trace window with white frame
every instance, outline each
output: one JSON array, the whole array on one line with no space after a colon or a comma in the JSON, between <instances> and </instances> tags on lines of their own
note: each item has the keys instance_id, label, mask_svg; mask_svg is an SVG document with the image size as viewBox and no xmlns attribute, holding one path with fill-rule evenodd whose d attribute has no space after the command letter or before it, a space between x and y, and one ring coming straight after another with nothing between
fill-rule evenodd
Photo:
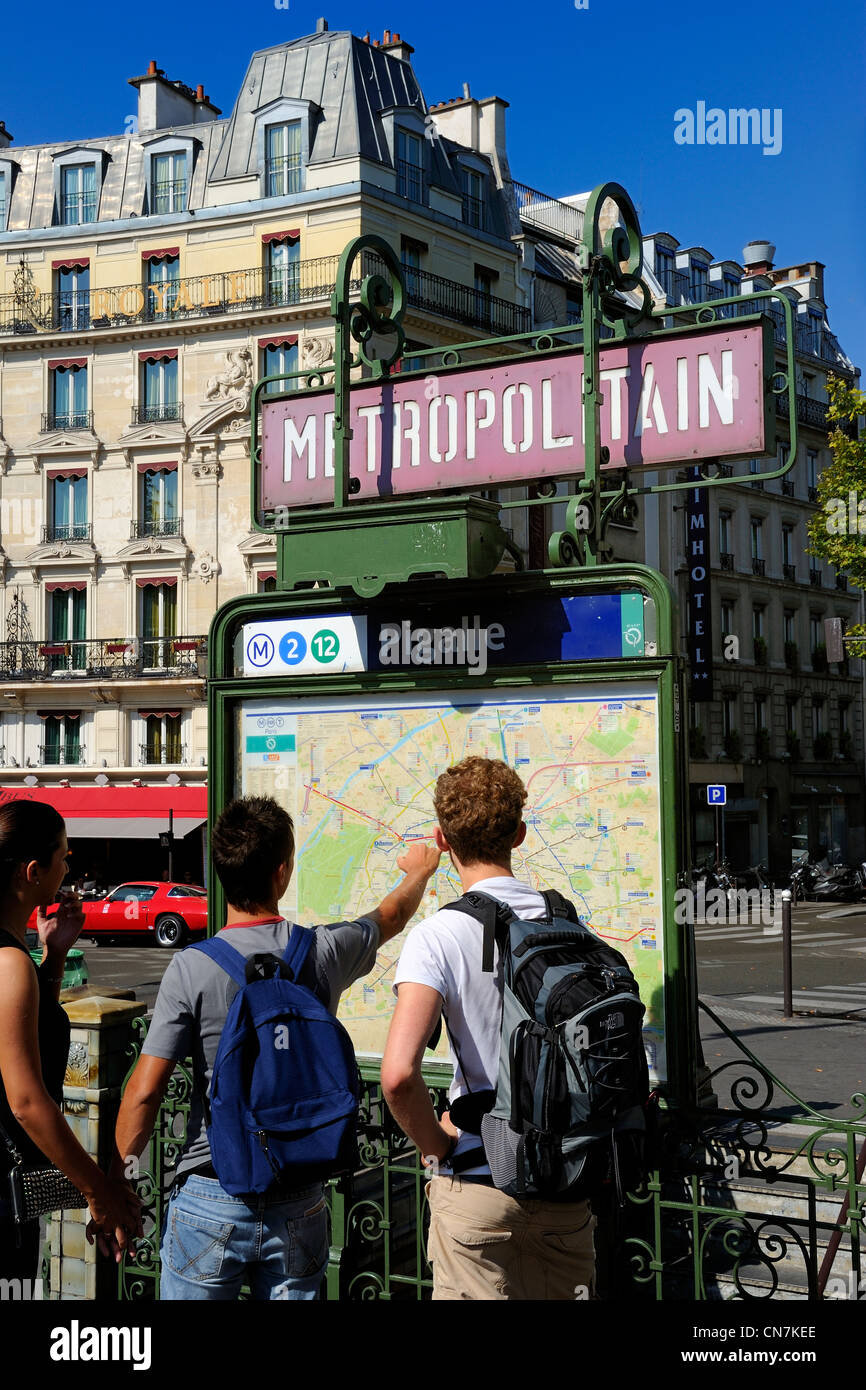
<instances>
[{"instance_id":1,"label":"window with white frame","mask_svg":"<svg viewBox=\"0 0 866 1390\"><path fill-rule=\"evenodd\" d=\"M55 429L66 429L87 428L89 420L88 407L88 378L87 365L76 364L59 365L51 369L51 416L48 427Z\"/></svg>"},{"instance_id":2,"label":"window with white frame","mask_svg":"<svg viewBox=\"0 0 866 1390\"><path fill-rule=\"evenodd\" d=\"M794 563L793 554L793 539L795 531L794 525L789 523L782 526L782 555L783 565L789 567L793 567Z\"/></svg>"},{"instance_id":3,"label":"window with white frame","mask_svg":"<svg viewBox=\"0 0 866 1390\"><path fill-rule=\"evenodd\" d=\"M139 516L138 535L143 536L179 536L181 530L178 512L178 473L176 468L170 468L146 468L140 475L139 490Z\"/></svg>"},{"instance_id":4,"label":"window with white frame","mask_svg":"<svg viewBox=\"0 0 866 1390\"><path fill-rule=\"evenodd\" d=\"M796 613L792 610L784 610L783 619L784 641L787 643L796 641Z\"/></svg>"},{"instance_id":5,"label":"window with white frame","mask_svg":"<svg viewBox=\"0 0 866 1390\"><path fill-rule=\"evenodd\" d=\"M754 725L756 734L768 730L767 715L768 703L766 695L762 694L756 694L754 698Z\"/></svg>"},{"instance_id":6,"label":"window with white frame","mask_svg":"<svg viewBox=\"0 0 866 1390\"><path fill-rule=\"evenodd\" d=\"M50 541L67 541L78 542L86 540L88 535L87 510L87 475L70 475L49 479L49 506L51 518L49 537Z\"/></svg>"},{"instance_id":7,"label":"window with white frame","mask_svg":"<svg viewBox=\"0 0 866 1390\"><path fill-rule=\"evenodd\" d=\"M817 501L818 477L818 452L813 450L808 450L806 455L807 475L808 501L813 502Z\"/></svg>"},{"instance_id":8,"label":"window with white frame","mask_svg":"<svg viewBox=\"0 0 866 1390\"><path fill-rule=\"evenodd\" d=\"M60 224L65 225L76 225L96 222L97 200L96 167L94 163L64 165L60 171Z\"/></svg>"},{"instance_id":9,"label":"window with white frame","mask_svg":"<svg viewBox=\"0 0 866 1390\"><path fill-rule=\"evenodd\" d=\"M173 654L173 640L177 635L177 583L164 580L157 580L140 585L141 601L141 610L140 614L143 664L146 669L166 668L172 664Z\"/></svg>"},{"instance_id":10,"label":"window with white frame","mask_svg":"<svg viewBox=\"0 0 866 1390\"><path fill-rule=\"evenodd\" d=\"M57 766L69 764L79 764L83 758L83 751L80 741L80 713L65 712L59 715L49 714L43 717L43 742L40 747L40 761L43 766Z\"/></svg>"},{"instance_id":11,"label":"window with white frame","mask_svg":"<svg viewBox=\"0 0 866 1390\"><path fill-rule=\"evenodd\" d=\"M83 670L86 666L86 588L76 583L53 590L49 595L50 603L49 621L50 635L47 653L51 670Z\"/></svg>"},{"instance_id":12,"label":"window with white frame","mask_svg":"<svg viewBox=\"0 0 866 1390\"><path fill-rule=\"evenodd\" d=\"M297 339L292 337L261 344L261 377L278 376L282 373L295 371L299 368ZM272 381L265 389L266 394L277 394L290 390L297 389L301 381L299 377Z\"/></svg>"},{"instance_id":13,"label":"window with white frame","mask_svg":"<svg viewBox=\"0 0 866 1390\"><path fill-rule=\"evenodd\" d=\"M754 516L750 520L751 556L753 561L759 561L763 560L763 520Z\"/></svg>"},{"instance_id":14,"label":"window with white frame","mask_svg":"<svg viewBox=\"0 0 866 1390\"><path fill-rule=\"evenodd\" d=\"M738 729L738 697L733 694L723 696L723 730L725 738L729 737Z\"/></svg>"},{"instance_id":15,"label":"window with white frame","mask_svg":"<svg viewBox=\"0 0 866 1390\"><path fill-rule=\"evenodd\" d=\"M271 239L267 244L267 266L268 304L273 305L283 305L297 303L300 297L300 242L297 237L289 238Z\"/></svg>"},{"instance_id":16,"label":"window with white frame","mask_svg":"<svg viewBox=\"0 0 866 1390\"><path fill-rule=\"evenodd\" d=\"M139 712L145 723L145 741L141 749L141 761L147 765L170 764L179 764L184 761L181 738L182 734L182 717L180 711L142 711Z\"/></svg>"},{"instance_id":17,"label":"window with white frame","mask_svg":"<svg viewBox=\"0 0 866 1390\"><path fill-rule=\"evenodd\" d=\"M174 317L174 304L178 297L179 279L179 256L167 256L149 257L146 261L146 303L148 316L154 320Z\"/></svg>"},{"instance_id":18,"label":"window with white frame","mask_svg":"<svg viewBox=\"0 0 866 1390\"><path fill-rule=\"evenodd\" d=\"M7 212L9 192L7 171L4 169L0 171L0 231L5 231L7 226Z\"/></svg>"},{"instance_id":19,"label":"window with white frame","mask_svg":"<svg viewBox=\"0 0 866 1390\"><path fill-rule=\"evenodd\" d=\"M732 554L732 512L721 510L719 513L719 546L721 554Z\"/></svg>"},{"instance_id":20,"label":"window with white frame","mask_svg":"<svg viewBox=\"0 0 866 1390\"><path fill-rule=\"evenodd\" d=\"M462 168L463 221L466 225L482 230L485 226L485 204L484 195L485 181L482 174L472 169Z\"/></svg>"},{"instance_id":21,"label":"window with white frame","mask_svg":"<svg viewBox=\"0 0 866 1390\"><path fill-rule=\"evenodd\" d=\"M812 696L812 733L813 739L819 737L826 732L826 716L825 701L823 697L817 696Z\"/></svg>"},{"instance_id":22,"label":"window with white frame","mask_svg":"<svg viewBox=\"0 0 866 1390\"><path fill-rule=\"evenodd\" d=\"M177 421L182 417L178 397L178 356L167 356L148 357L142 362L141 403L139 410L139 423L160 421Z\"/></svg>"},{"instance_id":23,"label":"window with white frame","mask_svg":"<svg viewBox=\"0 0 866 1390\"><path fill-rule=\"evenodd\" d=\"M153 214L162 214L186 211L188 184L188 157L186 151L170 151L151 155L151 186L150 209Z\"/></svg>"},{"instance_id":24,"label":"window with white frame","mask_svg":"<svg viewBox=\"0 0 866 1390\"><path fill-rule=\"evenodd\" d=\"M420 203L424 201L425 182L424 177L424 156L422 140L419 136L403 129L397 129L397 192L403 197L413 202Z\"/></svg>"},{"instance_id":25,"label":"window with white frame","mask_svg":"<svg viewBox=\"0 0 866 1390\"><path fill-rule=\"evenodd\" d=\"M300 192L302 188L302 173L301 120L295 120L268 125L265 130L265 177L266 197L285 196Z\"/></svg>"},{"instance_id":26,"label":"window with white frame","mask_svg":"<svg viewBox=\"0 0 866 1390\"><path fill-rule=\"evenodd\" d=\"M735 602L728 600L722 600L720 608L721 622L721 633L724 638L734 633L735 623Z\"/></svg>"},{"instance_id":27,"label":"window with white frame","mask_svg":"<svg viewBox=\"0 0 866 1390\"><path fill-rule=\"evenodd\" d=\"M89 310L89 265L85 263L71 264L57 269L55 285L57 297L57 326L63 331L83 331L90 327Z\"/></svg>"}]
</instances>

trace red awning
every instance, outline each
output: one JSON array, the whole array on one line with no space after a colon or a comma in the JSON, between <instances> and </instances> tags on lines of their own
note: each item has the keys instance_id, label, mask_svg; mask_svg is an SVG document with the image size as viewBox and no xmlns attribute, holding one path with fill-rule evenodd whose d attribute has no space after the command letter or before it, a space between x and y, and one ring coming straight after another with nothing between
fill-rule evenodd
<instances>
[{"instance_id":1,"label":"red awning","mask_svg":"<svg viewBox=\"0 0 866 1390\"><path fill-rule=\"evenodd\" d=\"M176 359L178 355L178 350L176 349L154 349L138 353L139 362L166 360L164 359Z\"/></svg>"},{"instance_id":2,"label":"red awning","mask_svg":"<svg viewBox=\"0 0 866 1390\"><path fill-rule=\"evenodd\" d=\"M47 592L56 591L67 591L72 590L79 591L86 590L86 581L79 581L54 581L46 583L45 587ZM72 640L70 639L61 639L64 640Z\"/></svg>"},{"instance_id":3,"label":"red awning","mask_svg":"<svg viewBox=\"0 0 866 1390\"><path fill-rule=\"evenodd\" d=\"M47 366L49 370L87 367L87 358L81 357L79 358L53 359L48 359Z\"/></svg>"},{"instance_id":4,"label":"red awning","mask_svg":"<svg viewBox=\"0 0 866 1390\"><path fill-rule=\"evenodd\" d=\"M266 571L259 571L256 578L260 581L265 581L271 579L277 580L277 570L268 570Z\"/></svg>"},{"instance_id":5,"label":"red awning","mask_svg":"<svg viewBox=\"0 0 866 1390\"><path fill-rule=\"evenodd\" d=\"M68 468L46 470L48 479L57 479L82 478L87 476L87 469L80 467L70 467Z\"/></svg>"},{"instance_id":6,"label":"red awning","mask_svg":"<svg viewBox=\"0 0 866 1390\"><path fill-rule=\"evenodd\" d=\"M292 346L296 345L298 341L298 334L292 335L284 335L275 337L263 338L258 340L258 347L262 349L287 345Z\"/></svg>"},{"instance_id":7,"label":"red awning","mask_svg":"<svg viewBox=\"0 0 866 1390\"><path fill-rule=\"evenodd\" d=\"M138 709L139 716L144 718L155 717L159 718L166 717L178 717L181 712L179 709L168 710Z\"/></svg>"},{"instance_id":8,"label":"red awning","mask_svg":"<svg viewBox=\"0 0 866 1390\"><path fill-rule=\"evenodd\" d=\"M172 586L177 585L177 576L170 577L157 577L139 578L135 581L138 587L157 586L161 585Z\"/></svg>"},{"instance_id":9,"label":"red awning","mask_svg":"<svg viewBox=\"0 0 866 1390\"><path fill-rule=\"evenodd\" d=\"M147 463L139 463L137 466L137 471L142 474L147 472L168 471L176 471L178 467L177 461L173 462Z\"/></svg>"},{"instance_id":10,"label":"red awning","mask_svg":"<svg viewBox=\"0 0 866 1390\"><path fill-rule=\"evenodd\" d=\"M142 260L146 261L167 258L179 257L179 246L160 249L142 252Z\"/></svg>"},{"instance_id":11,"label":"red awning","mask_svg":"<svg viewBox=\"0 0 866 1390\"><path fill-rule=\"evenodd\" d=\"M88 257L79 257L52 261L52 270L61 270L84 269L89 267L90 261Z\"/></svg>"},{"instance_id":12,"label":"red awning","mask_svg":"<svg viewBox=\"0 0 866 1390\"><path fill-rule=\"evenodd\" d=\"M300 229L293 229L291 230L279 231L262 234L262 242L265 244L273 241L288 240L298 240L300 237Z\"/></svg>"},{"instance_id":13,"label":"red awning","mask_svg":"<svg viewBox=\"0 0 866 1390\"><path fill-rule=\"evenodd\" d=\"M50 804L65 818L68 837L154 839L168 828L168 812L171 807L174 813L173 829L176 836L184 836L205 822L207 814L207 787L203 785L122 787L108 785L103 787L0 787L0 805L11 799L25 799Z\"/></svg>"}]
</instances>

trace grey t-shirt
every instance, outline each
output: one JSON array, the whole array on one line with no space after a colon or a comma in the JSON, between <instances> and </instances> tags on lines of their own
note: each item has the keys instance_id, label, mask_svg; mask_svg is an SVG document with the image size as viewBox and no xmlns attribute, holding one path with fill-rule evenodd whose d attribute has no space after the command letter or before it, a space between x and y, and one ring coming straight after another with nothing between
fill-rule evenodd
<instances>
[{"instance_id":1,"label":"grey t-shirt","mask_svg":"<svg viewBox=\"0 0 866 1390\"><path fill-rule=\"evenodd\" d=\"M178 1166L178 1175L211 1164L203 1102L209 1089L220 1038L231 1003L239 988L230 976L200 950L187 949L174 955L162 980L142 1053L173 1061L192 1056L194 1081L186 1141ZM298 981L311 989L335 1016L342 992L372 969L379 944L379 927L369 918L314 928L315 938ZM218 935L245 957L259 953L284 954L292 927L284 918L280 922L222 929Z\"/></svg>"}]
</instances>

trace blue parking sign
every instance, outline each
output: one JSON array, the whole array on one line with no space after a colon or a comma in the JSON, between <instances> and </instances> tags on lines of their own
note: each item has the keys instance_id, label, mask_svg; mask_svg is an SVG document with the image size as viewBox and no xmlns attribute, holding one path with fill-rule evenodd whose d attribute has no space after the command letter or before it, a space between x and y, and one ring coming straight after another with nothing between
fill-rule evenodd
<instances>
[{"instance_id":1,"label":"blue parking sign","mask_svg":"<svg viewBox=\"0 0 866 1390\"><path fill-rule=\"evenodd\" d=\"M726 803L726 785L707 785L707 801L709 806L724 806Z\"/></svg>"}]
</instances>

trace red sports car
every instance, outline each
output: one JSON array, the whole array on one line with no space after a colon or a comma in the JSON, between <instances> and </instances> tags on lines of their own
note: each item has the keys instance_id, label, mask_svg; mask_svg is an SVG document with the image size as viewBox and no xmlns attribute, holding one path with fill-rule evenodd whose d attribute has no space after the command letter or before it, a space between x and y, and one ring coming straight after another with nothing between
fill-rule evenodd
<instances>
[{"instance_id":1,"label":"red sports car","mask_svg":"<svg viewBox=\"0 0 866 1390\"><path fill-rule=\"evenodd\" d=\"M84 900L81 905L85 915L82 937L91 937L96 944L101 939L141 933L152 933L157 944L167 948L183 946L191 936L204 934L207 924L207 895L203 888L171 882L139 881L120 885L103 898ZM58 903L47 908L49 915L57 911ZM36 913L28 924L35 927Z\"/></svg>"}]
</instances>

